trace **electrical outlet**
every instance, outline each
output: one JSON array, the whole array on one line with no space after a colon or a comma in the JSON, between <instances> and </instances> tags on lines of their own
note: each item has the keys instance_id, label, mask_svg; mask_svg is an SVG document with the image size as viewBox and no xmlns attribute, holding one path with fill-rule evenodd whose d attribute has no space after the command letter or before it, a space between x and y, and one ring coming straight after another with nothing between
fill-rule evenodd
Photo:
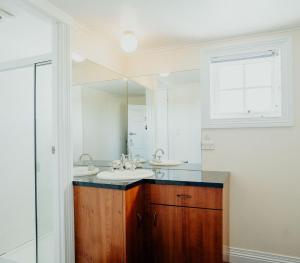
<instances>
[{"instance_id":1,"label":"electrical outlet","mask_svg":"<svg viewBox=\"0 0 300 263\"><path fill-rule=\"evenodd\" d=\"M214 141L212 141L208 135L206 135L203 137L202 144L202 150L215 150L215 145Z\"/></svg>"}]
</instances>

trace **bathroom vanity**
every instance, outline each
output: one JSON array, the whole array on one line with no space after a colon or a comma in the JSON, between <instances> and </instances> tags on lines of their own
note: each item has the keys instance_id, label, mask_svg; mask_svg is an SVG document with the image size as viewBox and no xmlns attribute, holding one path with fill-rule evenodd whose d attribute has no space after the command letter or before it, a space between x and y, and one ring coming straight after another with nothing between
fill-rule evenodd
<instances>
[{"instance_id":1,"label":"bathroom vanity","mask_svg":"<svg viewBox=\"0 0 300 263\"><path fill-rule=\"evenodd\" d=\"M228 186L229 174L225 172L214 172L195 170L184 170L154 169L155 174L149 178L127 182L123 181L113 181L101 180L94 176L89 176L73 179L74 189L76 263L87 263L91 262L100 263L150 262L173 263L191 263L195 262L212 263L227 262L227 254L225 250L228 245Z\"/></svg>"}]
</instances>

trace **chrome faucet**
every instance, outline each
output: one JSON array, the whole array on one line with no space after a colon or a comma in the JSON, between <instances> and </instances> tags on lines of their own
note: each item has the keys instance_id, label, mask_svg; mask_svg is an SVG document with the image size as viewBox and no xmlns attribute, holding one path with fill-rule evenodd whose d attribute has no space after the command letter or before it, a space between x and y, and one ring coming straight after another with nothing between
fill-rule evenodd
<instances>
[{"instance_id":1,"label":"chrome faucet","mask_svg":"<svg viewBox=\"0 0 300 263\"><path fill-rule=\"evenodd\" d=\"M160 162L162 157L165 153L163 149L159 148L158 148L153 155L153 157L155 161L159 161ZM160 155L157 153L162 153Z\"/></svg>"},{"instance_id":2,"label":"chrome faucet","mask_svg":"<svg viewBox=\"0 0 300 263\"><path fill-rule=\"evenodd\" d=\"M128 156L129 155L121 154L121 156L120 160L114 160L112 163L112 170L135 170L138 166L139 168L140 164L139 161L130 159Z\"/></svg>"}]
</instances>

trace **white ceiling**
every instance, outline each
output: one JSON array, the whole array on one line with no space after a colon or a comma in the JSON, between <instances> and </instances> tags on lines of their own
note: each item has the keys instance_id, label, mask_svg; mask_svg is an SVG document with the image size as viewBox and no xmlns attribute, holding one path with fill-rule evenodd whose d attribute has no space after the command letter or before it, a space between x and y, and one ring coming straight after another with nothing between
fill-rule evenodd
<instances>
[{"instance_id":1,"label":"white ceiling","mask_svg":"<svg viewBox=\"0 0 300 263\"><path fill-rule=\"evenodd\" d=\"M117 41L124 30L131 30L135 31L140 43L139 48L143 49L182 45L188 43L192 43L247 34L286 28L300 24L300 0L129 0L50 0L51 2L81 23L101 34L105 33L113 38Z\"/></svg>"}]
</instances>

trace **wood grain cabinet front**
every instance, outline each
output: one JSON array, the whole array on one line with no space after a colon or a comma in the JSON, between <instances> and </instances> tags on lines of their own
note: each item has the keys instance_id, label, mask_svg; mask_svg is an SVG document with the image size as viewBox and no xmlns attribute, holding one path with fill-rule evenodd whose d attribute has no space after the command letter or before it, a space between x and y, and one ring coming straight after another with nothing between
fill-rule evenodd
<instances>
[{"instance_id":1,"label":"wood grain cabinet front","mask_svg":"<svg viewBox=\"0 0 300 263\"><path fill-rule=\"evenodd\" d=\"M151 228L152 254L153 255L152 262L159 263L196 263L200 262L211 263L222 263L222 211L205 209L158 205L151 205L153 220Z\"/></svg>"},{"instance_id":2,"label":"wood grain cabinet front","mask_svg":"<svg viewBox=\"0 0 300 263\"><path fill-rule=\"evenodd\" d=\"M148 213L152 219L148 222L148 233L151 242L149 246L151 258L150 262L161 263L220 263L229 261L225 249L228 244L228 189L226 184L223 188L169 185L162 185L148 184L146 190Z\"/></svg>"},{"instance_id":3,"label":"wood grain cabinet front","mask_svg":"<svg viewBox=\"0 0 300 263\"><path fill-rule=\"evenodd\" d=\"M97 262L108 263L112 262L123 263L124 246L123 233L123 216L122 193L121 191L115 191L108 189L101 189L89 187L74 187L74 196L75 228L75 241L76 263L92 263Z\"/></svg>"},{"instance_id":4,"label":"wood grain cabinet front","mask_svg":"<svg viewBox=\"0 0 300 263\"><path fill-rule=\"evenodd\" d=\"M75 186L74 191L75 234L75 259L76 263L121 263L130 262L134 263L143 262L143 247L144 225L143 221L144 211L144 203L142 186L138 186L126 191L109 189Z\"/></svg>"},{"instance_id":5,"label":"wood grain cabinet front","mask_svg":"<svg viewBox=\"0 0 300 263\"><path fill-rule=\"evenodd\" d=\"M143 184L127 190L118 190L80 186L74 186L75 234L75 244L76 263L183 263L216 263L227 262L227 258L223 248L228 245L228 220L227 187L219 188Z\"/></svg>"},{"instance_id":6,"label":"wood grain cabinet front","mask_svg":"<svg viewBox=\"0 0 300 263\"><path fill-rule=\"evenodd\" d=\"M149 193L150 202L154 204L159 204L179 206L194 207L200 208L217 209L222 209L223 205L222 200L222 188L202 187L189 186L167 185L162 185L150 184L146 186Z\"/></svg>"}]
</instances>

